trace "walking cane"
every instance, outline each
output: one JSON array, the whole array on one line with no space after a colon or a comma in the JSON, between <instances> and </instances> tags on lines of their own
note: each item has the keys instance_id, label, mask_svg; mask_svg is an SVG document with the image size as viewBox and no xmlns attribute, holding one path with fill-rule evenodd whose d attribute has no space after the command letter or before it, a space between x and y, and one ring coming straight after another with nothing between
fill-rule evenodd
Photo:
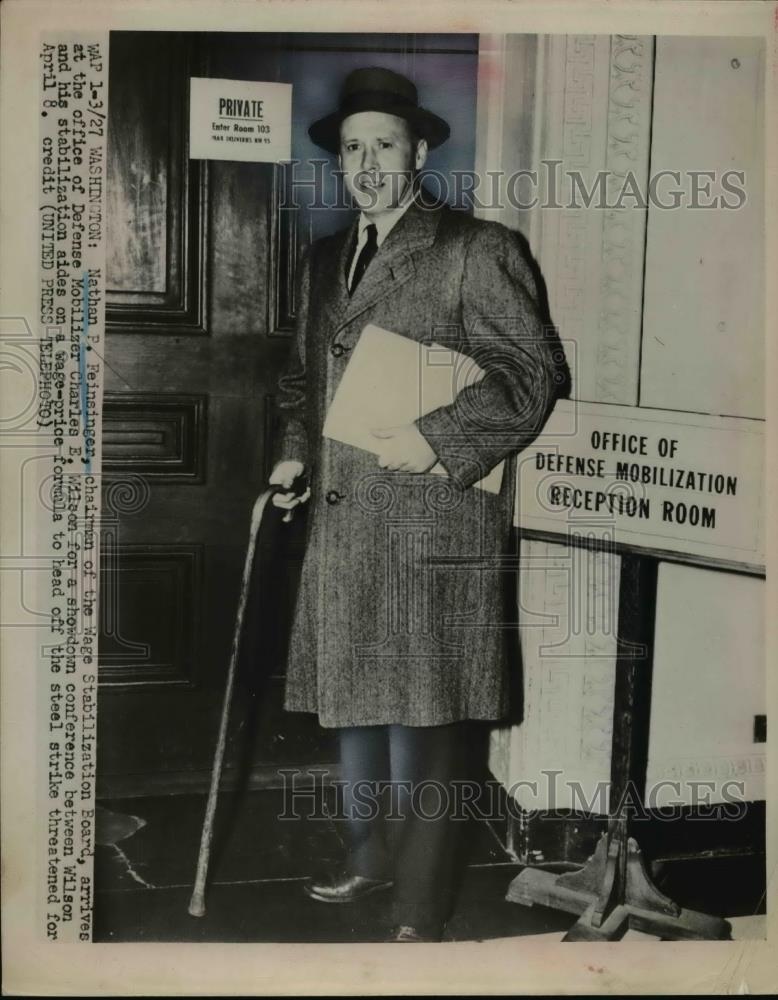
<instances>
[{"instance_id":1,"label":"walking cane","mask_svg":"<svg viewBox=\"0 0 778 1000\"><path fill-rule=\"evenodd\" d=\"M263 492L256 501L252 511L248 544L244 566L222 708L221 716L208 797L202 832L194 887L188 909L189 915L199 917L205 914L204 898L213 833L214 821L226 743L237 662L257 540L263 516L269 500L278 489L274 487ZM291 509L284 517L283 521L291 521L292 513Z\"/></svg>"}]
</instances>

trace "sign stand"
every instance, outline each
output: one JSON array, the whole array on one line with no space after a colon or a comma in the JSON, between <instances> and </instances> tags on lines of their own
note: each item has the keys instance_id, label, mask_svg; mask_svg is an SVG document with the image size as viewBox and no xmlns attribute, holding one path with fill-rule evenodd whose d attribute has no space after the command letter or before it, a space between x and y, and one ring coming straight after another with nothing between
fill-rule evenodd
<instances>
[{"instance_id":1,"label":"sign stand","mask_svg":"<svg viewBox=\"0 0 778 1000\"><path fill-rule=\"evenodd\" d=\"M645 867L637 839L630 835L630 812L641 804L645 794L658 560L654 557L625 552L622 556L620 584L618 638L612 744L610 801L608 827L582 870L560 875L528 867L509 884L506 900L526 905L538 904L581 915L566 935L564 941L619 940L631 928L669 940L726 940L731 938L731 926L725 919L682 908L655 888Z\"/></svg>"}]
</instances>

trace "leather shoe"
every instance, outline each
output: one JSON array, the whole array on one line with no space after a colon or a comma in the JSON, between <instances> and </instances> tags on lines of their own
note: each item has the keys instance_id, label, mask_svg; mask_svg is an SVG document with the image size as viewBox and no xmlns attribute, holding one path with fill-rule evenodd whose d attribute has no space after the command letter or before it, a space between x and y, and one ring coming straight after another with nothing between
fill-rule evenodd
<instances>
[{"instance_id":1,"label":"leather shoe","mask_svg":"<svg viewBox=\"0 0 778 1000\"><path fill-rule=\"evenodd\" d=\"M393 927L387 940L390 942L440 942L442 939L442 928L424 928L411 925L400 924Z\"/></svg>"},{"instance_id":2,"label":"leather shoe","mask_svg":"<svg viewBox=\"0 0 778 1000\"><path fill-rule=\"evenodd\" d=\"M355 901L375 892L390 888L394 883L390 880L379 880L351 874L341 870L327 875L322 878L309 879L303 886L304 890L308 896L318 901L333 903L346 903Z\"/></svg>"}]
</instances>

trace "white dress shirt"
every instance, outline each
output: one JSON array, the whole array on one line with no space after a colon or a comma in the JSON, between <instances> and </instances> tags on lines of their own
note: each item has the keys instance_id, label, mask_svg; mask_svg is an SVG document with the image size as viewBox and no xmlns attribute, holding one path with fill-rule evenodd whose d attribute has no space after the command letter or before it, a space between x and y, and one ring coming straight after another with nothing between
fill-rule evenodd
<instances>
[{"instance_id":1,"label":"white dress shirt","mask_svg":"<svg viewBox=\"0 0 778 1000\"><path fill-rule=\"evenodd\" d=\"M358 239L351 263L348 276L348 289L352 288L353 281L356 264L362 249L367 241L366 229L368 225L372 224L376 225L376 243L379 248L410 205L414 200L412 196L406 199L401 205L375 218L368 216L364 212L360 214L358 226Z\"/></svg>"}]
</instances>

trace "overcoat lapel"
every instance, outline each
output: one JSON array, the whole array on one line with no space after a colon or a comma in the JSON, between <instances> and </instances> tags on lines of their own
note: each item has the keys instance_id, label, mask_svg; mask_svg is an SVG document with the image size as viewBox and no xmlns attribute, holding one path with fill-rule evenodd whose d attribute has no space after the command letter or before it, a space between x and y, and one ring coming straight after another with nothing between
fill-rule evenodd
<instances>
[{"instance_id":1,"label":"overcoat lapel","mask_svg":"<svg viewBox=\"0 0 778 1000\"><path fill-rule=\"evenodd\" d=\"M322 293L318 301L323 313L323 328L329 330L331 336L341 328L343 315L349 303L347 284L347 270L350 251L355 242L358 224L358 220L341 233L335 251L316 265L321 275L321 285Z\"/></svg>"},{"instance_id":2,"label":"overcoat lapel","mask_svg":"<svg viewBox=\"0 0 778 1000\"><path fill-rule=\"evenodd\" d=\"M413 203L407 210L391 231L377 252L354 293L353 297L349 297L346 285L346 268L348 253L355 235L356 223L347 231L337 261L337 281L332 282L330 300L333 307L333 318L332 332L334 336L385 297L393 292L413 276L416 269L412 254L429 246L434 242L441 211L422 208Z\"/></svg>"}]
</instances>

